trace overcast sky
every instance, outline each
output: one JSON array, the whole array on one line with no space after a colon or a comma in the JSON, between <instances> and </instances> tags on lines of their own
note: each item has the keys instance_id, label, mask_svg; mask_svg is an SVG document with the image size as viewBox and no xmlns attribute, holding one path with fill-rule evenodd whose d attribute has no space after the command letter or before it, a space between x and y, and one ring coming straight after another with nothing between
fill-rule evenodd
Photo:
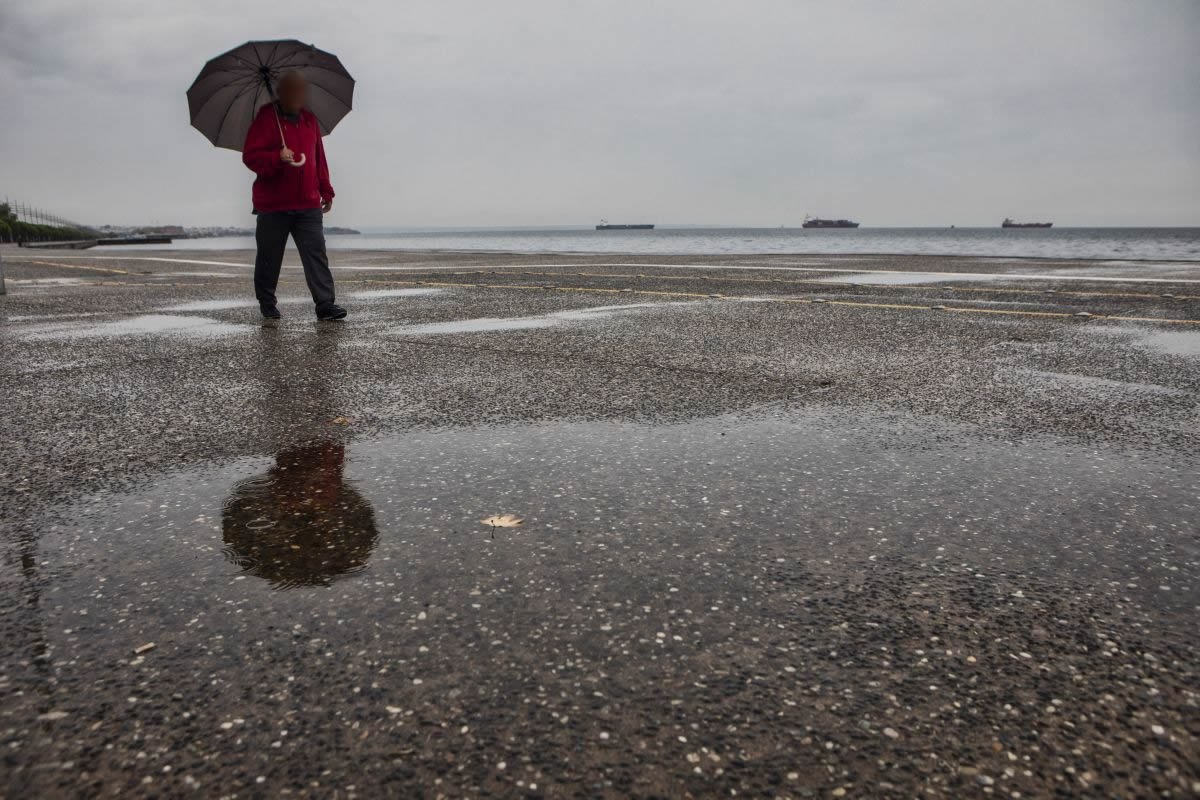
<instances>
[{"instance_id":1,"label":"overcast sky","mask_svg":"<svg viewBox=\"0 0 1200 800\"><path fill-rule=\"evenodd\" d=\"M0 195L32 203L86 223L249 224L250 175L233 151L215 149L190 126L184 92L207 59L249 39L297 38L338 54L357 82L354 110L325 142L339 199L330 223L366 226L591 224L598 220L773 226L798 223L806 213L857 218L865 225L996 225L1003 216L1053 220L1060 225L1200 225L1200 0L1005 2L810 2L765 0L418 2L148 2L144 0L0 0Z\"/></svg>"}]
</instances>

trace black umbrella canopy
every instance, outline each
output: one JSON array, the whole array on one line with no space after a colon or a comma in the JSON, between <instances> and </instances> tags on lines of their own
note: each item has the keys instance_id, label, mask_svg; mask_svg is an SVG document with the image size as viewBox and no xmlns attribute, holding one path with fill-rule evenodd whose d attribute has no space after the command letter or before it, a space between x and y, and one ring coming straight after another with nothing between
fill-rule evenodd
<instances>
[{"instance_id":1,"label":"black umbrella canopy","mask_svg":"<svg viewBox=\"0 0 1200 800\"><path fill-rule=\"evenodd\" d=\"M328 134L351 109L354 81L336 56L295 40L248 42L208 61L187 92L192 125L218 147L241 151L248 130L259 108L274 98L274 87L280 76L289 71L299 72L309 83L309 110L316 116L322 134Z\"/></svg>"}]
</instances>

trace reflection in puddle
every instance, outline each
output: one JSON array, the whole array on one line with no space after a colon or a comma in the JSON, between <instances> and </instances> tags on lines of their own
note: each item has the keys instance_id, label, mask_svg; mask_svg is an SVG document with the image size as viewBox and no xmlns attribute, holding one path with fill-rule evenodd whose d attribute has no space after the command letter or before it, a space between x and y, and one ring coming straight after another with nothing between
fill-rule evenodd
<instances>
[{"instance_id":1,"label":"reflection in puddle","mask_svg":"<svg viewBox=\"0 0 1200 800\"><path fill-rule=\"evenodd\" d=\"M374 513L368 501L344 480L345 446L328 441L280 451L274 466L265 473L237 484L223 507L223 535L226 556L248 573L280 587L327 585L339 577L356 573L365 568L378 539Z\"/></svg>"},{"instance_id":2,"label":"reflection in puddle","mask_svg":"<svg viewBox=\"0 0 1200 800\"><path fill-rule=\"evenodd\" d=\"M639 310L672 306L693 305L690 303L648 303L607 306L563 311L525 317L501 318L481 318L406 326L389 329L388 333L403 335L428 335L519 330L550 327L560 324L598 319Z\"/></svg>"},{"instance_id":3,"label":"reflection in puddle","mask_svg":"<svg viewBox=\"0 0 1200 800\"><path fill-rule=\"evenodd\" d=\"M101 338L150 334L171 334L193 336L210 336L237 333L247 329L243 326L227 323L204 317L163 315L152 314L132 317L109 322L90 324L56 324L26 327L18 332L23 338L35 339Z\"/></svg>"}]
</instances>

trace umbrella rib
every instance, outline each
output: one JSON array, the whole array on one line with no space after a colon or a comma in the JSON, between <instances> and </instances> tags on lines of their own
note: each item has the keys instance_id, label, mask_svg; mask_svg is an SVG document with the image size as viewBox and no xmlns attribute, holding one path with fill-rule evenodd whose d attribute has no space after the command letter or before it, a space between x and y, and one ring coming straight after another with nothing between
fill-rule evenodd
<instances>
[{"instance_id":1,"label":"umbrella rib","mask_svg":"<svg viewBox=\"0 0 1200 800\"><path fill-rule=\"evenodd\" d=\"M217 128L216 133L216 139L219 141L221 137L221 133L227 120L231 110L237 101L237 97L241 97L241 92L233 101L228 104L225 110L220 123ZM244 150L244 141L242 147Z\"/></svg>"},{"instance_id":2,"label":"umbrella rib","mask_svg":"<svg viewBox=\"0 0 1200 800\"><path fill-rule=\"evenodd\" d=\"M302 50L297 50L292 53L285 55L275 66L281 69L294 66L293 60L306 53Z\"/></svg>"},{"instance_id":3,"label":"umbrella rib","mask_svg":"<svg viewBox=\"0 0 1200 800\"><path fill-rule=\"evenodd\" d=\"M257 118L259 111L267 105L267 103L259 104L259 99L262 95L264 88L260 85L254 88L249 94L251 111L249 116L250 120L249 124L245 126L247 131L246 136L248 137L249 131ZM244 141L240 149L244 152Z\"/></svg>"}]
</instances>

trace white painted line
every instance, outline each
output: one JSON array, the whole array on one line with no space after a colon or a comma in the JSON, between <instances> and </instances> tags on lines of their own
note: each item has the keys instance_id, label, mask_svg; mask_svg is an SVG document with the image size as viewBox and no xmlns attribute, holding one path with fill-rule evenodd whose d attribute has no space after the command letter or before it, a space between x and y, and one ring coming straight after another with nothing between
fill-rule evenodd
<instances>
[{"instance_id":1,"label":"white painted line","mask_svg":"<svg viewBox=\"0 0 1200 800\"><path fill-rule=\"evenodd\" d=\"M786 272L897 275L919 274L933 277L969 280L1005 280L1103 282L1107 283L1200 284L1200 278L1165 278L1003 273L980 273L900 270L873 270L858 268L701 264L675 264L621 262L613 263L583 262L560 264L537 263L531 264L479 264L370 266L366 265L331 265L334 270L395 272L416 271L459 271L472 267L485 270L521 269L526 270L568 268L578 270L601 267L650 268L702 270L779 271ZM143 261L251 268L252 264L203 260L157 257L71 256L55 254L56 259ZM301 269L297 265L285 269Z\"/></svg>"},{"instance_id":2,"label":"white painted line","mask_svg":"<svg viewBox=\"0 0 1200 800\"><path fill-rule=\"evenodd\" d=\"M106 256L62 255L54 254L54 258L62 260L138 261L213 266L236 267L253 270L254 264L221 261L160 257L134 256ZM464 268L460 265L397 265L389 266L342 264L334 263L330 266L335 270L370 271L392 272L401 271L460 270ZM302 270L301 265L284 265L283 269ZM198 273L172 272L163 275L186 275Z\"/></svg>"},{"instance_id":3,"label":"white painted line","mask_svg":"<svg viewBox=\"0 0 1200 800\"><path fill-rule=\"evenodd\" d=\"M254 298L236 298L232 299L220 299L196 301L161 307L155 310L170 312L198 312L228 310L243 308L256 308L260 305ZM299 304L311 302L310 298L304 297L277 297L277 304Z\"/></svg>"},{"instance_id":4,"label":"white painted line","mask_svg":"<svg viewBox=\"0 0 1200 800\"><path fill-rule=\"evenodd\" d=\"M53 254L54 259L65 260L95 260L140 261L160 262L217 266L252 268L254 264L249 264L220 261L140 256L125 256L67 255Z\"/></svg>"}]
</instances>

